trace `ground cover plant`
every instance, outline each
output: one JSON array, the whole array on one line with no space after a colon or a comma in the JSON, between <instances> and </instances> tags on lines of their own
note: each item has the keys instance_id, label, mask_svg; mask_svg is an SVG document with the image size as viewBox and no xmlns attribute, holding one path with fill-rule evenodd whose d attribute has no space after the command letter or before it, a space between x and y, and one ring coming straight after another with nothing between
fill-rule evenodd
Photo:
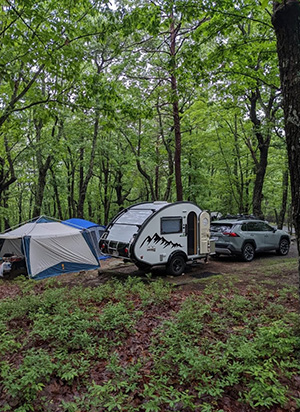
<instances>
[{"instance_id":1,"label":"ground cover plant","mask_svg":"<svg viewBox=\"0 0 300 412\"><path fill-rule=\"evenodd\" d=\"M209 279L195 280L190 290L174 286L164 278L142 282L140 278L129 277L124 281L114 279L96 287L71 286L61 282L59 278L37 282L20 279L8 284L16 293L0 300L0 410L17 412L34 411L90 412L113 411L144 412L184 411L218 412L241 411L297 411L300 407L300 340L296 285L277 281L278 274L290 271L296 260L289 259L262 265L265 277L260 272L260 281L252 273L246 286L237 275L220 275Z\"/></svg>"}]
</instances>

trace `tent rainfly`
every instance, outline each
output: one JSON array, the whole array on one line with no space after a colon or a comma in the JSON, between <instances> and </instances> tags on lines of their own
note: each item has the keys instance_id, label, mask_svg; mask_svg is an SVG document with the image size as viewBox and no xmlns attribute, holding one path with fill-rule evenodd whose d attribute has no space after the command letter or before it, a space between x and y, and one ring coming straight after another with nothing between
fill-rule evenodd
<instances>
[{"instance_id":1,"label":"tent rainfly","mask_svg":"<svg viewBox=\"0 0 300 412\"><path fill-rule=\"evenodd\" d=\"M40 279L65 273L76 272L82 270L89 270L99 267L99 263L95 249L90 235L87 231L66 225L59 221L52 220L46 217L42 216L38 218L10 231L0 234L0 256L9 255L14 255L25 259L28 274L30 278Z\"/></svg>"}]
</instances>

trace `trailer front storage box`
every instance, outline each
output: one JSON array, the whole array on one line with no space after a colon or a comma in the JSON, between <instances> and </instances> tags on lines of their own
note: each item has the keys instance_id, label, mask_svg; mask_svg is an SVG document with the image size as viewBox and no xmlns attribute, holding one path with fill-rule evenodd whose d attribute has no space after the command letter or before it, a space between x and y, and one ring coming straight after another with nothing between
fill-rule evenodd
<instances>
[{"instance_id":1,"label":"trailer front storage box","mask_svg":"<svg viewBox=\"0 0 300 412\"><path fill-rule=\"evenodd\" d=\"M185 269L186 262L202 258L206 259L211 252L210 233L210 217L207 211L203 211L196 205L190 202L178 202L174 203L160 202L147 202L134 205L123 210L109 223L100 240L99 246L102 253L132 261L141 269L146 271L157 265L166 265L168 273L174 275L181 275Z\"/></svg>"}]
</instances>

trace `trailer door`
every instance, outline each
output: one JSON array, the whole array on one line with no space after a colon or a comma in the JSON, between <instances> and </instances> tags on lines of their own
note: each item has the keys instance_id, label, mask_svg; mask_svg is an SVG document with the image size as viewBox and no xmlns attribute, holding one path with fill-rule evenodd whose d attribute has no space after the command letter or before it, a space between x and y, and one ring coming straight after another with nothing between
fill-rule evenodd
<instances>
[{"instance_id":1,"label":"trailer door","mask_svg":"<svg viewBox=\"0 0 300 412\"><path fill-rule=\"evenodd\" d=\"M195 212L190 212L188 215L187 222L188 228L187 232L187 236L188 256L195 255L197 255L197 216Z\"/></svg>"},{"instance_id":2,"label":"trailer door","mask_svg":"<svg viewBox=\"0 0 300 412\"><path fill-rule=\"evenodd\" d=\"M205 254L210 253L210 217L208 212L204 211L199 215L199 233L200 237L199 246L199 254Z\"/></svg>"}]
</instances>

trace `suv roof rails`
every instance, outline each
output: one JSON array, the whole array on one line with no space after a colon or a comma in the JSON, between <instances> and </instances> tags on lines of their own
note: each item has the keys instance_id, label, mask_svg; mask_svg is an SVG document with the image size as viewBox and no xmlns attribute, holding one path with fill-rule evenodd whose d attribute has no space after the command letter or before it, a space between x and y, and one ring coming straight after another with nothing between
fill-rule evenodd
<instances>
[{"instance_id":1,"label":"suv roof rails","mask_svg":"<svg viewBox=\"0 0 300 412\"><path fill-rule=\"evenodd\" d=\"M245 220L254 220L258 219L261 220L259 218L253 215L246 214L242 214L234 215L227 214L226 216L222 216L220 219L220 220L224 219L228 219Z\"/></svg>"}]
</instances>

